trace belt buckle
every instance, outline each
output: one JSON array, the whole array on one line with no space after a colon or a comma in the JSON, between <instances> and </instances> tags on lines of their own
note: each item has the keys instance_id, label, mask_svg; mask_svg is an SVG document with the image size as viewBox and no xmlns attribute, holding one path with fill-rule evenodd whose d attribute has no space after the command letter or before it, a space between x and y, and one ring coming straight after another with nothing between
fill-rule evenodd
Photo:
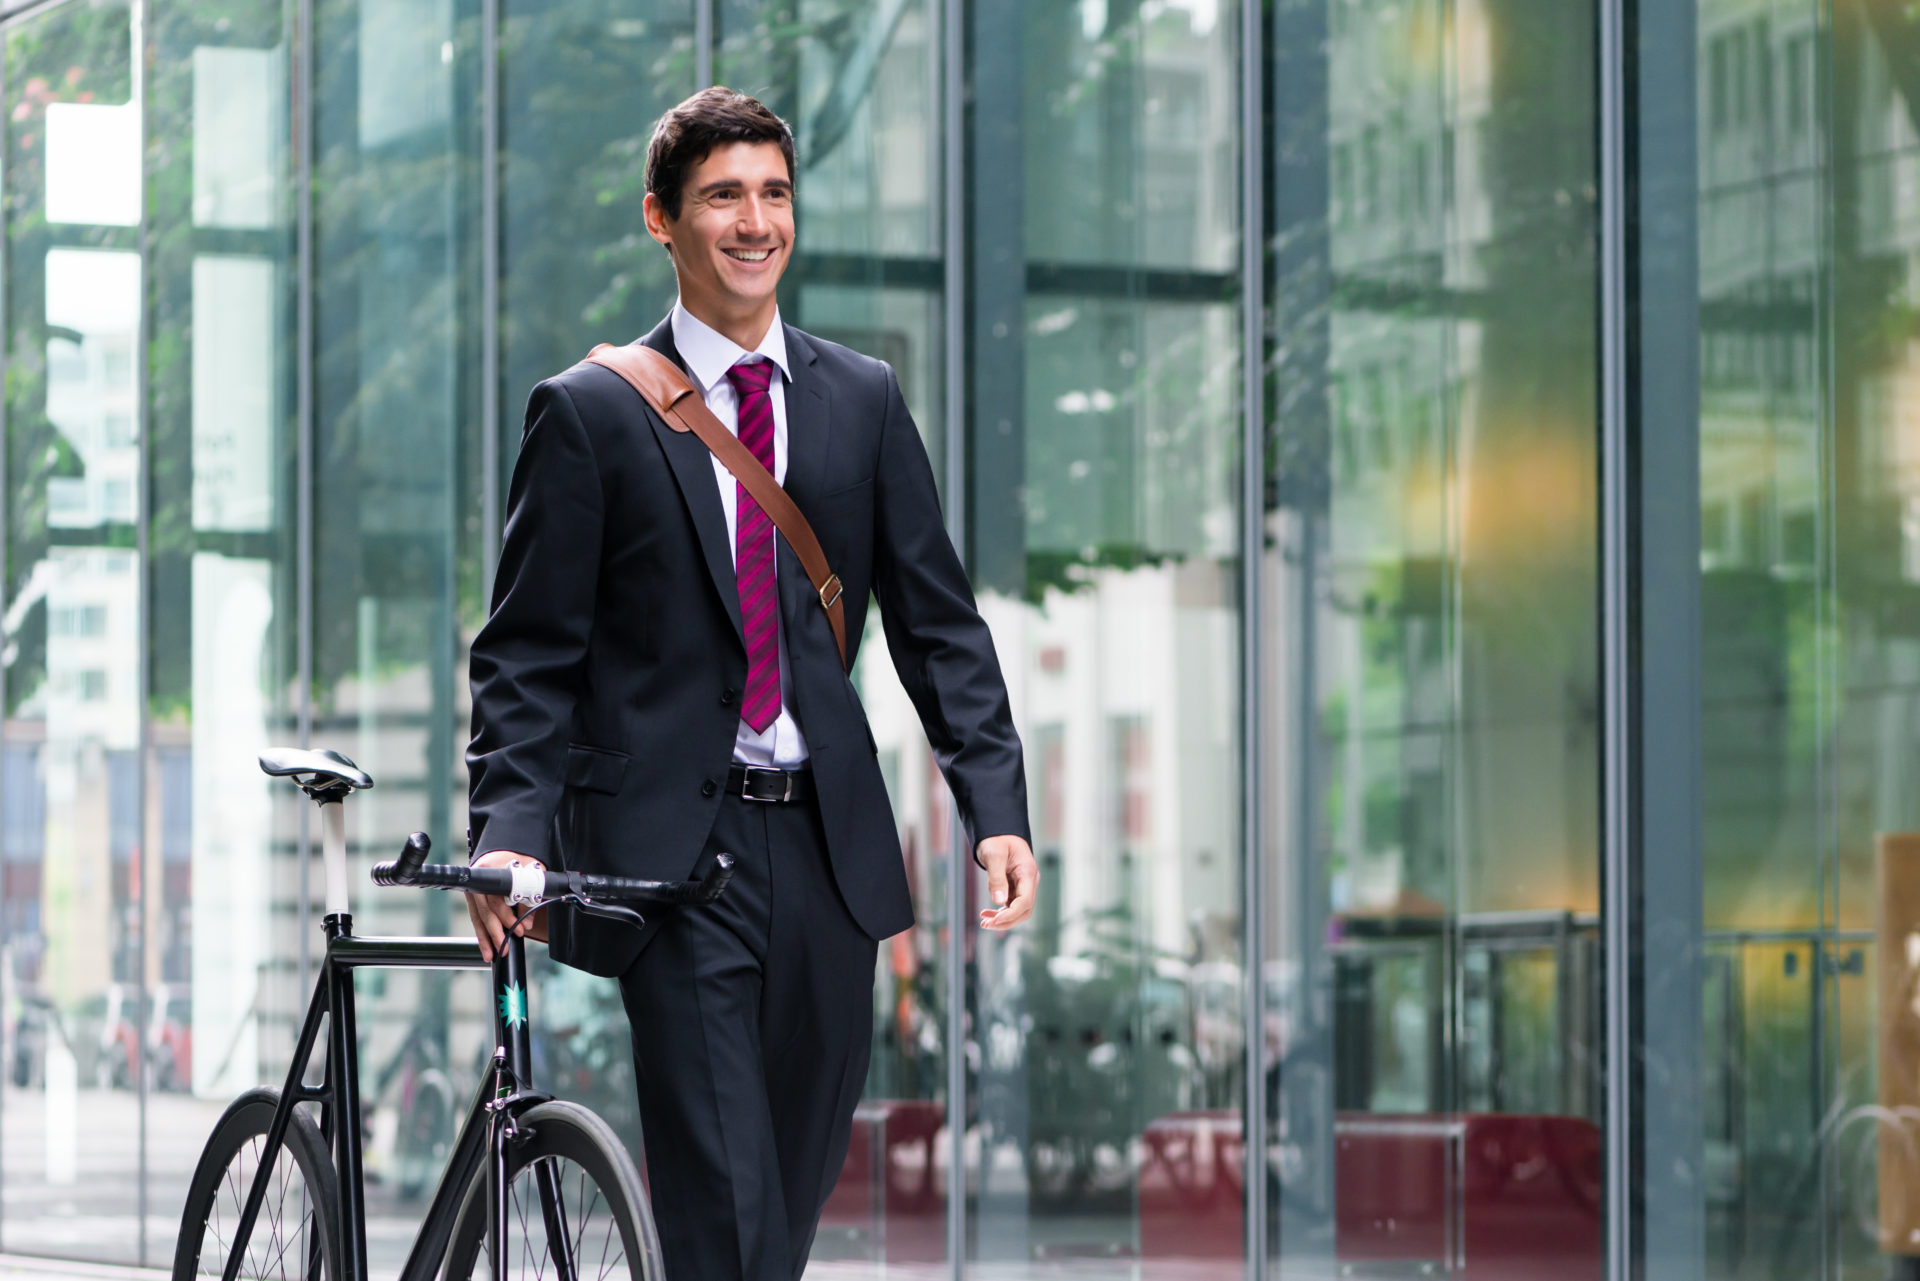
<instances>
[{"instance_id":1,"label":"belt buckle","mask_svg":"<svg viewBox=\"0 0 1920 1281\"><path fill-rule=\"evenodd\" d=\"M792 795L793 777L790 772L750 765L745 767L745 776L742 792L742 799L762 803L783 803L791 800ZM764 796L754 794L753 788L755 776L778 775L782 780L784 785L781 794Z\"/></svg>"}]
</instances>

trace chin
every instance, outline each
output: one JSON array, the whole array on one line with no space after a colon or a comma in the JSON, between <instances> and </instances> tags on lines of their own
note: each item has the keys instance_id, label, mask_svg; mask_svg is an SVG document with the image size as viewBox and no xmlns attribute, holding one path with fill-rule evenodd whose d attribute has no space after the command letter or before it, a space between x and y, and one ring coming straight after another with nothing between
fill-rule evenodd
<instances>
[{"instance_id":1,"label":"chin","mask_svg":"<svg viewBox=\"0 0 1920 1281\"><path fill-rule=\"evenodd\" d=\"M777 296L778 277L774 277L762 283L758 282L756 288L730 291L735 300L743 305L754 306L765 304Z\"/></svg>"}]
</instances>

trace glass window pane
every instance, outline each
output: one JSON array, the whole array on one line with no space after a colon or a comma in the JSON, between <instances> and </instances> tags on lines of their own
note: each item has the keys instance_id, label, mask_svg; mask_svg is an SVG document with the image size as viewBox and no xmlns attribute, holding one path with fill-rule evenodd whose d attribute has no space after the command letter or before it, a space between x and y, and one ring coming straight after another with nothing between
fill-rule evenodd
<instances>
[{"instance_id":1,"label":"glass window pane","mask_svg":"<svg viewBox=\"0 0 1920 1281\"><path fill-rule=\"evenodd\" d=\"M1823 1268L1818 1105L1833 1048L1821 991L1824 826L1819 793L1832 746L1821 705L1833 695L1825 660L1832 582L1819 550L1833 516L1822 501L1824 420L1818 310L1825 268L1818 249L1826 183L1811 135L1781 139L1778 151L1760 144L1770 120L1795 117L1786 102L1749 106L1756 12L1770 16L1757 57L1804 57L1806 70L1770 82L1806 95L1819 19L1811 5L1777 4L1754 9L1702 2L1697 20L1701 65L1712 96L1698 130L1703 681L1702 762L1708 1097L1721 1102L1708 1114L1704 1139L1711 1179L1705 1190L1709 1276L1738 1276L1763 1259L1798 1272Z\"/></svg>"},{"instance_id":2,"label":"glass window pane","mask_svg":"<svg viewBox=\"0 0 1920 1281\"><path fill-rule=\"evenodd\" d=\"M1708 1273L1740 1276L1762 1266L1847 1277L1914 1273L1914 1146L1910 1000L1916 806L1913 720L1920 628L1907 604L1920 565L1912 413L1915 213L1920 187L1920 59L1910 15L1782 0L1758 7L1703 0L1697 12L1700 66L1726 65L1724 101L1699 122L1703 704L1707 1082L1716 1105L1706 1118Z\"/></svg>"},{"instance_id":3,"label":"glass window pane","mask_svg":"<svg viewBox=\"0 0 1920 1281\"><path fill-rule=\"evenodd\" d=\"M626 343L648 332L666 312L676 293L667 252L646 234L641 217L646 146L654 120L693 91L693 0L605 0L591 5L559 0L506 0L501 35L501 332L500 438L508 472L518 448L526 399L536 383L574 364L599 342Z\"/></svg>"},{"instance_id":4,"label":"glass window pane","mask_svg":"<svg viewBox=\"0 0 1920 1281\"><path fill-rule=\"evenodd\" d=\"M165 8L152 26L148 265L154 337L146 347L153 470L151 493L147 839L143 881L149 992L148 1262L172 1257L184 1195L201 1144L235 1094L283 1075L301 1011L297 901L299 811L289 790L260 774L254 758L264 746L298 742L293 491L295 416L293 230L290 198L287 53L280 6L255 3L208 15Z\"/></svg>"},{"instance_id":5,"label":"glass window pane","mask_svg":"<svg viewBox=\"0 0 1920 1281\"><path fill-rule=\"evenodd\" d=\"M478 624L480 482L479 151L478 5L456 0L338 0L315 11L315 409L313 742L343 750L376 780L376 788L352 798L346 816L356 933L372 935L440 934L466 926L463 904L447 896L375 889L366 878L371 863L397 853L410 831L426 831L437 859L465 861L466 638ZM479 976L369 970L357 976L362 1084L366 1107L370 1265L378 1275L396 1273L491 1040L488 988ZM323 894L315 871L309 901Z\"/></svg>"},{"instance_id":6,"label":"glass window pane","mask_svg":"<svg viewBox=\"0 0 1920 1281\"><path fill-rule=\"evenodd\" d=\"M1823 1266L1844 1277L1920 1271L1920 1226L1912 1192L1920 1161L1911 987L1915 967L1912 834L1920 831L1920 795L1909 782L1919 758L1911 720L1920 690L1920 622L1906 606L1920 580L1920 453L1915 432L1916 344L1910 318L1920 294L1915 253L1920 233L1920 51L1913 14L1863 8L1843 16L1784 2L1752 26L1757 44L1826 31L1826 192L1830 221L1814 252L1825 252L1826 327L1816 342L1831 345L1828 377L1779 386L1810 346L1807 308L1796 306L1775 323L1764 358L1770 384L1759 402L1769 408L1788 397L1780 472L1779 542L1788 543L1798 528L1820 528L1828 555L1812 577L1821 602L1813 693L1817 771L1780 789L1816 801L1826 886L1817 923L1826 1019L1816 1027L1819 1167L1826 1181ZM1749 261L1748 299L1769 297L1768 282L1805 279L1804 258L1760 241ZM1793 1142L1795 1114L1785 1109L1765 1130ZM1809 438L1807 404L1824 409L1817 446ZM1805 208L1804 183L1794 182L1792 213Z\"/></svg>"},{"instance_id":7,"label":"glass window pane","mask_svg":"<svg viewBox=\"0 0 1920 1281\"><path fill-rule=\"evenodd\" d=\"M998 1276L1238 1273L1243 1252L1243 1002L1238 543L1241 425L1238 284L1236 5L1085 3L985 8L971 19L976 152L970 206L970 544L981 600L1014 692L1044 888L1035 921L1012 934L977 934L970 992L979 1130L970 1143L969 1264Z\"/></svg>"},{"instance_id":8,"label":"glass window pane","mask_svg":"<svg viewBox=\"0 0 1920 1281\"><path fill-rule=\"evenodd\" d=\"M147 794L141 782L141 571L135 551L143 471L137 434L143 274L135 236L141 185L128 8L110 4L53 11L6 32L7 332L10 350L5 409L8 458L4 758L5 791L4 964L10 1054L0 1092L9 1131L4 1176L6 1249L138 1263L140 1083L143 1042L142 880Z\"/></svg>"},{"instance_id":9,"label":"glass window pane","mask_svg":"<svg viewBox=\"0 0 1920 1281\"><path fill-rule=\"evenodd\" d=\"M1592 18L1505 0L1405 4L1336 1L1287 8L1272 44L1275 361L1262 619L1271 789L1261 846L1269 871L1267 1001L1271 1261L1277 1266L1389 1275L1485 1268L1499 1274L1599 1277L1602 1258L1600 847L1595 90Z\"/></svg>"}]
</instances>

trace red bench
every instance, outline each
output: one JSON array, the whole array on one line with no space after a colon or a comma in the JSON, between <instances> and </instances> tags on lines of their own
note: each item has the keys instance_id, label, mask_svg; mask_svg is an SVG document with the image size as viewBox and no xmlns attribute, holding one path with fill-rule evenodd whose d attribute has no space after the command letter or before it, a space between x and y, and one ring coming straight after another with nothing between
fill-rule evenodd
<instances>
[{"instance_id":1,"label":"red bench","mask_svg":"<svg viewBox=\"0 0 1920 1281\"><path fill-rule=\"evenodd\" d=\"M1335 1245L1337 1261L1364 1276L1371 1268L1433 1265L1437 1274L1477 1281L1530 1281L1548 1275L1559 1281L1598 1281L1602 1274L1601 1202L1602 1150L1598 1127L1583 1119L1554 1116L1479 1114L1449 1116L1341 1113L1335 1121ZM1147 1126L1139 1185L1141 1255L1148 1261L1240 1259L1244 1237L1241 1128L1238 1114L1222 1111L1169 1114Z\"/></svg>"},{"instance_id":2,"label":"red bench","mask_svg":"<svg viewBox=\"0 0 1920 1281\"><path fill-rule=\"evenodd\" d=\"M1602 1275L1602 1147L1598 1127L1583 1119L1555 1116L1480 1114L1443 1115L1340 1113L1335 1122L1335 1245L1337 1262L1361 1277L1432 1265L1436 1274L1472 1281L1598 1281ZM1243 1149L1240 1116L1230 1111L1169 1113L1145 1128L1136 1185L1142 1273L1165 1279L1237 1274L1244 1241ZM942 1107L925 1101L869 1101L857 1111L849 1156L823 1216L822 1236L837 1228L862 1242L861 1254L894 1262L939 1262L945 1258L945 1152Z\"/></svg>"}]
</instances>

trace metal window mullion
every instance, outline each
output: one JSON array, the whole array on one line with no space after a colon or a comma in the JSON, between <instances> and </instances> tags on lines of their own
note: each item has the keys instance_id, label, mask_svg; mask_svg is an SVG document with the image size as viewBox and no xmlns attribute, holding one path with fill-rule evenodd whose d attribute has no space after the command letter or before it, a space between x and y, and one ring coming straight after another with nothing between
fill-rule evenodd
<instances>
[{"instance_id":1,"label":"metal window mullion","mask_svg":"<svg viewBox=\"0 0 1920 1281\"><path fill-rule=\"evenodd\" d=\"M942 45L941 84L943 292L945 427L943 442L947 531L964 558L967 549L966 402L966 240L964 186L965 146L965 0L939 0L939 39ZM968 936L964 887L972 870L956 813L950 838L947 901L946 1009L948 1152L947 1251L952 1281L962 1281L965 1265L967 1175L965 1161L964 1122L967 1112L964 1040L966 1032L966 944Z\"/></svg>"},{"instance_id":2,"label":"metal window mullion","mask_svg":"<svg viewBox=\"0 0 1920 1281\"><path fill-rule=\"evenodd\" d=\"M139 839L129 854L129 873L139 887L132 906L133 961L136 996L137 1134L136 1232L137 1256L142 1266L147 1266L149 1074L147 1032L150 995L147 968L147 899L153 880L131 862L145 864L151 854L147 834L152 727L150 709L152 613L151 546L153 455L148 345L151 337L150 190L147 161L151 124L146 45L150 0L132 0L130 7L130 97L138 113L137 179L140 196L138 231L139 295L134 369L139 477L136 492L136 581L138 626L134 692L138 701L134 806Z\"/></svg>"},{"instance_id":3,"label":"metal window mullion","mask_svg":"<svg viewBox=\"0 0 1920 1281\"><path fill-rule=\"evenodd\" d=\"M1845 127L1836 90L1840 69L1835 63L1844 20L1832 0L1814 0L1815 32L1825 57L1815 57L1819 127L1815 129L1819 198L1813 202L1817 229L1814 297L1816 342L1821 373L1818 404L1821 417L1816 434L1817 465L1816 572L1814 610L1816 641L1814 708L1815 724L1832 724L1840 701L1841 661L1833 637L1840 621L1838 596L1839 544L1836 432L1840 414L1837 333L1841 162L1859 143L1846 143L1838 131ZM1837 1013L1827 955L1839 922L1839 762L1827 735L1821 735L1815 747L1814 785L1817 936L1811 946L1810 1116L1824 1117L1838 1082L1841 1052L1832 1025ZM1834 1277L1832 1212L1838 1180L1835 1146L1816 1137L1816 1276Z\"/></svg>"},{"instance_id":4,"label":"metal window mullion","mask_svg":"<svg viewBox=\"0 0 1920 1281\"><path fill-rule=\"evenodd\" d=\"M718 0L694 0L694 91L704 89L714 83L716 16L715 7Z\"/></svg>"},{"instance_id":5,"label":"metal window mullion","mask_svg":"<svg viewBox=\"0 0 1920 1281\"><path fill-rule=\"evenodd\" d=\"M1700 492L1697 100L1697 34L1693 6L1602 0L1599 12L1600 269L1603 752L1606 1210L1607 1269L1614 1281L1657 1275L1683 1281L1705 1275L1705 1233L1700 1081L1684 1071L1670 1072L1650 1091L1646 1064L1697 1064L1703 1052L1702 951Z\"/></svg>"},{"instance_id":6,"label":"metal window mullion","mask_svg":"<svg viewBox=\"0 0 1920 1281\"><path fill-rule=\"evenodd\" d=\"M4 625L10 603L9 591L11 502L7 398L4 392L10 372L11 342L11 280L10 227L6 215L7 170L6 161L12 137L4 116L0 116L0 777L4 773L7 709L7 666L4 656L7 638ZM9 85L4 28L0 28L0 103L6 103ZM9 929L4 910L0 910L0 955L11 955ZM4 1148L5 1091L0 1089L0 1149ZM4 1247L5 1220L4 1209L0 1208L0 1248ZM4 1206L4 1197L0 1195L0 1207Z\"/></svg>"},{"instance_id":7,"label":"metal window mullion","mask_svg":"<svg viewBox=\"0 0 1920 1281\"><path fill-rule=\"evenodd\" d=\"M500 173L502 137L500 57L501 0L480 0L481 105L480 210L481 249L481 486L481 591L483 601L490 598L501 538L501 394L502 363L500 318L502 258L501 254Z\"/></svg>"},{"instance_id":8,"label":"metal window mullion","mask_svg":"<svg viewBox=\"0 0 1920 1281\"><path fill-rule=\"evenodd\" d=\"M1605 943L1605 1262L1609 1281L1628 1281L1639 1274L1635 1243L1639 1162L1634 1002L1637 975L1633 971L1637 885L1633 737L1635 730L1631 625L1633 484L1626 397L1625 131L1624 40L1627 0L1598 0L1599 295L1601 472L1601 528L1603 932Z\"/></svg>"},{"instance_id":9,"label":"metal window mullion","mask_svg":"<svg viewBox=\"0 0 1920 1281\"><path fill-rule=\"evenodd\" d=\"M314 292L315 234L312 204L315 95L314 0L291 0L294 20L293 91L290 113L296 159L294 182L297 296L296 305L295 629L298 742L310 747L313 724L312 688L314 673L313 647L315 428L315 299ZM306 859L311 835L309 807L300 806L298 824L298 842L294 859L298 918L298 986L303 990L311 980L311 960L308 927L312 906Z\"/></svg>"},{"instance_id":10,"label":"metal window mullion","mask_svg":"<svg viewBox=\"0 0 1920 1281\"><path fill-rule=\"evenodd\" d=\"M1240 134L1241 186L1241 335L1242 409L1240 593L1241 697L1241 821L1245 1090L1243 1108L1244 1276L1255 1281L1267 1274L1265 1041L1262 1035L1264 955L1261 780L1263 765L1261 725L1264 706L1260 656L1261 575L1264 553L1265 462L1264 133L1264 6L1253 0L1241 0Z\"/></svg>"},{"instance_id":11,"label":"metal window mullion","mask_svg":"<svg viewBox=\"0 0 1920 1281\"><path fill-rule=\"evenodd\" d=\"M1634 620L1640 687L1635 691L1638 918L1634 1060L1651 1064L1698 1064L1705 1053L1702 696L1702 580L1700 564L1699 194L1697 8L1635 1L1624 36L1630 217L1625 268L1628 333L1626 380L1634 422L1635 511ZM1643 1073L1639 1088L1641 1219L1636 1239L1644 1274L1695 1281L1706 1271L1704 1084L1698 1073L1670 1072L1650 1089Z\"/></svg>"}]
</instances>

